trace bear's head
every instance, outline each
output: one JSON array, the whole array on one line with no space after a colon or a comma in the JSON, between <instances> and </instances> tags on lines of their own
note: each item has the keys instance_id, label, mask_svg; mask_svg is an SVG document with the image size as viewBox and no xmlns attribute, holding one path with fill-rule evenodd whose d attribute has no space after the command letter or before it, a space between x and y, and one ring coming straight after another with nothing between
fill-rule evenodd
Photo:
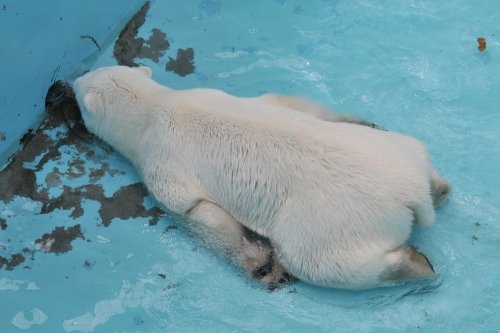
<instances>
[{"instance_id":1,"label":"bear's head","mask_svg":"<svg viewBox=\"0 0 500 333\"><path fill-rule=\"evenodd\" d=\"M87 73L75 80L73 87L78 105L85 125L90 132L102 137L102 128L111 125L106 123L116 121L115 117L120 117L116 112L125 112L128 99L137 99L137 94L146 88L151 81L152 73L150 68L145 66L137 67L115 66L109 67L103 67Z\"/></svg>"}]
</instances>

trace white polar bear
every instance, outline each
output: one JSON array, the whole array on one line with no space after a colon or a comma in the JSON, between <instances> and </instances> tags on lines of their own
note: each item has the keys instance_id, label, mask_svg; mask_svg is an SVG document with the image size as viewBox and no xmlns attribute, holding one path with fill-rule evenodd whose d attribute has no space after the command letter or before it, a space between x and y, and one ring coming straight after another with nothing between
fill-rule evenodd
<instances>
[{"instance_id":1,"label":"white polar bear","mask_svg":"<svg viewBox=\"0 0 500 333\"><path fill-rule=\"evenodd\" d=\"M95 70L74 81L74 90L86 127L129 159L138 171L148 189L160 203L168 208L213 231L229 250L240 254L250 274L261 278L269 272L268 248L245 240L243 226L269 239L276 252L271 261L277 261L290 273L300 279L321 286L356 289L377 286L392 281L433 276L434 272L426 257L406 244L414 222L423 226L433 223L435 216L433 204L441 202L448 192L448 185L429 164L425 147L415 139L399 134L358 125L356 120L332 114L305 100L269 95L253 98L238 98L217 90L207 89L173 90L154 82L149 67L132 68L115 66Z\"/></svg>"}]
</instances>

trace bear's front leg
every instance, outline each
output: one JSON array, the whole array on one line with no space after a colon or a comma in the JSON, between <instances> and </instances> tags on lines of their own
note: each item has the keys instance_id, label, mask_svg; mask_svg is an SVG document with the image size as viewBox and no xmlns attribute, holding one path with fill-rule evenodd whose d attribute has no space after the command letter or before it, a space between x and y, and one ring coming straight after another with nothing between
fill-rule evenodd
<instances>
[{"instance_id":1,"label":"bear's front leg","mask_svg":"<svg viewBox=\"0 0 500 333\"><path fill-rule=\"evenodd\" d=\"M275 289L279 284L290 281L291 277L279 262L271 246L260 241L250 241L245 238L245 228L227 212L219 206L209 201L203 200L198 203L186 213L187 217L192 228L208 245L223 253L239 266L243 267L247 275L258 280L270 289Z\"/></svg>"}]
</instances>

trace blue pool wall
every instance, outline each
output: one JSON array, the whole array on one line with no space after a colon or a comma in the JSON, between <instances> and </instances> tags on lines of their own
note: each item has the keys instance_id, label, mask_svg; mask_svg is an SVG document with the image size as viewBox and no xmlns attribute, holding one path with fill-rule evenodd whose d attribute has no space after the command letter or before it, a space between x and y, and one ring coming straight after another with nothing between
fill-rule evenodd
<instances>
[{"instance_id":1,"label":"blue pool wall","mask_svg":"<svg viewBox=\"0 0 500 333\"><path fill-rule=\"evenodd\" d=\"M19 139L31 128L35 128L41 119L44 109L44 99L48 88L54 80L69 79L78 74L86 62L92 62L114 39L123 25L145 1L132 0L104 2L96 0L80 2L57 0L37 1L9 0L0 2L0 36L2 43L0 50L0 167L4 166L9 157L19 148ZM92 39L84 36L92 37L102 50L98 49Z\"/></svg>"}]
</instances>

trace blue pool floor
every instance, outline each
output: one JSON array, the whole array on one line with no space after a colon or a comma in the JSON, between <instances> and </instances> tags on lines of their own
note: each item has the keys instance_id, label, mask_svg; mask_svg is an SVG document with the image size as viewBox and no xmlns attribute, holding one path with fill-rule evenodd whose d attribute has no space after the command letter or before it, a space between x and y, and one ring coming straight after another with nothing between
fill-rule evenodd
<instances>
[{"instance_id":1,"label":"blue pool floor","mask_svg":"<svg viewBox=\"0 0 500 333\"><path fill-rule=\"evenodd\" d=\"M77 139L54 114L41 130L25 137L23 149L0 174L0 264L0 332L402 332L500 332L500 134L500 26L496 13L500 12L500 2L455 0L447 2L423 1L388 2L342 1L263 1L243 2L210 0L152 2L134 33L132 28L123 45L142 39L142 46L134 57L120 57L116 41L102 47L95 61L83 64L82 70L129 61L150 66L156 81L174 88L212 87L240 96L252 96L269 92L309 97L336 110L372 121L388 129L415 136L427 144L433 163L454 188L448 203L437 211L437 223L427 228L415 229L410 242L428 255L439 275L435 280L357 292L321 288L298 282L271 292L246 278L243 273L212 252L167 214L159 211L144 190L133 168L120 156L104 147ZM477 37L486 38L486 50L479 51Z\"/></svg>"}]
</instances>

